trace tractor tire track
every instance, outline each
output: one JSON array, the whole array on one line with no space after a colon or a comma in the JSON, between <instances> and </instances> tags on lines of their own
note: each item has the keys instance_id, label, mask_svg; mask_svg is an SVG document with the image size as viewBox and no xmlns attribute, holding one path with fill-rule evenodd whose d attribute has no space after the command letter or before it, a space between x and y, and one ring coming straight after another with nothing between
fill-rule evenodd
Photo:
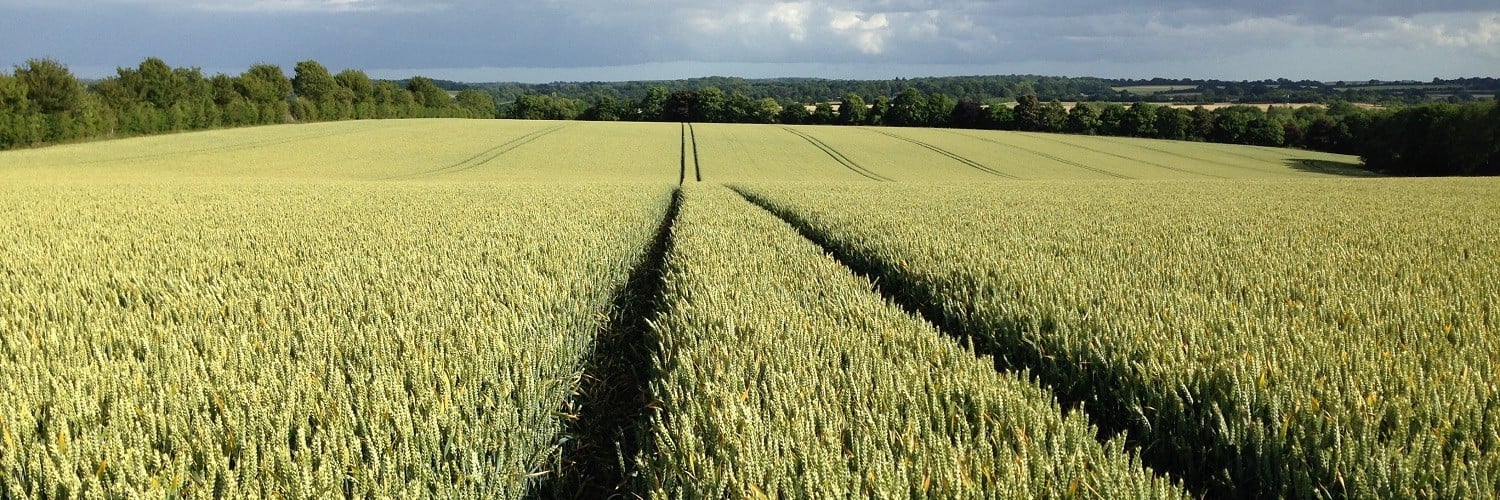
<instances>
[{"instance_id":1,"label":"tractor tire track","mask_svg":"<svg viewBox=\"0 0 1500 500\"><path fill-rule=\"evenodd\" d=\"M405 179L454 173L469 170L488 163L511 151L568 126L568 124L563 124L544 129L531 132L476 154L459 162L435 169L419 172L388 177L384 180Z\"/></svg>"},{"instance_id":2,"label":"tractor tire track","mask_svg":"<svg viewBox=\"0 0 1500 500\"><path fill-rule=\"evenodd\" d=\"M699 159L698 146L696 139L696 134L692 124L690 121L687 125L688 133L691 140L696 181L702 182L703 178L701 170L701 164Z\"/></svg>"},{"instance_id":3,"label":"tractor tire track","mask_svg":"<svg viewBox=\"0 0 1500 500\"><path fill-rule=\"evenodd\" d=\"M1139 159L1093 148L1045 136L1041 134L1036 134L1016 132L1023 136L1076 148L1100 154L1173 171L1222 179L1227 177L1183 169L1162 164ZM1128 143L1111 141L1117 144L1122 144L1129 145Z\"/></svg>"},{"instance_id":4,"label":"tractor tire track","mask_svg":"<svg viewBox=\"0 0 1500 500\"><path fill-rule=\"evenodd\" d=\"M685 122L680 124L680 131L681 135L680 140L680 160L679 187L685 183L686 173L687 141L687 126Z\"/></svg>"},{"instance_id":5,"label":"tractor tire track","mask_svg":"<svg viewBox=\"0 0 1500 500\"><path fill-rule=\"evenodd\" d=\"M77 164L84 165L167 158L177 156L210 153L220 153L254 149L303 141L320 139L355 133L359 130L335 130L333 131L309 134L290 137L276 137L263 139L242 143L179 151L164 152L133 156L85 161Z\"/></svg>"},{"instance_id":6,"label":"tractor tire track","mask_svg":"<svg viewBox=\"0 0 1500 500\"><path fill-rule=\"evenodd\" d=\"M802 138L827 154L837 162L858 174L870 179L878 181L893 181L891 179L864 168L826 144L810 135L786 126L781 127L787 131Z\"/></svg>"},{"instance_id":7,"label":"tractor tire track","mask_svg":"<svg viewBox=\"0 0 1500 500\"><path fill-rule=\"evenodd\" d=\"M940 154L975 169L995 176L1018 180L1022 180L1022 178L1017 176L1005 173L929 143L896 134L891 132L870 128L865 128L867 130L914 144Z\"/></svg>"},{"instance_id":8,"label":"tractor tire track","mask_svg":"<svg viewBox=\"0 0 1500 500\"><path fill-rule=\"evenodd\" d=\"M1231 164L1172 151L1147 145L1134 143L1116 138L1099 136L1100 139L1107 142L1149 150L1176 157L1198 161L1231 168L1263 172L1266 170L1248 166ZM1264 158L1259 158L1231 151L1219 151L1225 154L1244 158L1261 163L1265 162ZM1214 143L1204 143L1207 144L1216 144Z\"/></svg>"},{"instance_id":9,"label":"tractor tire track","mask_svg":"<svg viewBox=\"0 0 1500 500\"><path fill-rule=\"evenodd\" d=\"M978 136L947 130L943 130L950 133L968 138L975 139L1010 148L1045 158L1067 165L1086 170L1103 175L1120 179L1134 179L1132 177L1094 167L1039 151Z\"/></svg>"}]
</instances>

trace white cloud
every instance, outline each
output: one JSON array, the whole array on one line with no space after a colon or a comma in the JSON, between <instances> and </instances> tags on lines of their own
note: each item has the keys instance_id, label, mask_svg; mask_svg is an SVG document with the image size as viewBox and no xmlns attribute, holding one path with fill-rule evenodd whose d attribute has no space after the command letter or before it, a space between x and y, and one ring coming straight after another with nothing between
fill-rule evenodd
<instances>
[{"instance_id":1,"label":"white cloud","mask_svg":"<svg viewBox=\"0 0 1500 500\"><path fill-rule=\"evenodd\" d=\"M809 4L804 2L780 2L771 5L766 14L766 18L771 21L783 25L787 30L787 35L789 39L800 42L805 40L807 36L806 24L809 13Z\"/></svg>"},{"instance_id":2,"label":"white cloud","mask_svg":"<svg viewBox=\"0 0 1500 500\"><path fill-rule=\"evenodd\" d=\"M885 13L866 14L861 12L830 10L831 18L828 23L828 27L845 38L862 53L873 55L878 55L884 52L887 37L890 33L891 24Z\"/></svg>"}]
</instances>

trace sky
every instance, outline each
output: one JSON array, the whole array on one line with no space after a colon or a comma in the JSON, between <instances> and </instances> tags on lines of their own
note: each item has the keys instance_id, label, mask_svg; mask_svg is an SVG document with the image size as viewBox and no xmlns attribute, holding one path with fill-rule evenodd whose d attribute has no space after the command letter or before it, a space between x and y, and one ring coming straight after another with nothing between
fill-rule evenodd
<instances>
[{"instance_id":1,"label":"sky","mask_svg":"<svg viewBox=\"0 0 1500 500\"><path fill-rule=\"evenodd\" d=\"M297 61L315 59L332 70L362 69L379 79L417 75L469 82L517 81L522 82L649 80L713 76L866 79L952 75L1027 74L1121 78L1313 79L1326 81L1409 80L1500 75L1500 3L1493 0L1335 0L1268 2L1232 0L1053 0L1045 2L958 0L841 0L818 2L743 0L539 0L516 2L457 0L0 0L0 69L45 56L66 64L79 76L94 78L113 75L117 66L133 67L146 57L160 57L172 66L235 74L261 61L280 65L289 73Z\"/></svg>"}]
</instances>

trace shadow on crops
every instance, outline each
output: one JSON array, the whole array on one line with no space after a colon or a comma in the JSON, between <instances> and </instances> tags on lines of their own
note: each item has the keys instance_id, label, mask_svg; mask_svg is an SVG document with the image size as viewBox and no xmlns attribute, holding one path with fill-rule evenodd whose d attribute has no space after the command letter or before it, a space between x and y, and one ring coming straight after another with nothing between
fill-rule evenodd
<instances>
[{"instance_id":1,"label":"shadow on crops","mask_svg":"<svg viewBox=\"0 0 1500 500\"><path fill-rule=\"evenodd\" d=\"M641 261L632 272L627 283L612 300L609 324L596 337L592 348L584 361L584 370L577 392L567 403L564 413L573 415L563 430L557 474L544 475L529 491L528 498L630 498L642 496L631 490L635 483L635 457L649 439L649 386L653 372L652 362L657 347L648 341L649 321L661 310L666 255L671 245L671 230L679 212L682 195L680 190L674 193L668 209Z\"/></svg>"},{"instance_id":2,"label":"shadow on crops","mask_svg":"<svg viewBox=\"0 0 1500 500\"><path fill-rule=\"evenodd\" d=\"M1383 177L1378 173L1362 169L1362 164L1309 159L1287 159L1284 164L1296 171L1352 177Z\"/></svg>"}]
</instances>

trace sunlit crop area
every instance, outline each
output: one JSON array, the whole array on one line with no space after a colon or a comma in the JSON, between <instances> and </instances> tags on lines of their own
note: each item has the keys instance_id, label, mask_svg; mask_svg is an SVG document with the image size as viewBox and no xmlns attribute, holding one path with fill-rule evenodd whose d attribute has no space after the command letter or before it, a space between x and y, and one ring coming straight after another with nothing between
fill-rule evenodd
<instances>
[{"instance_id":1,"label":"sunlit crop area","mask_svg":"<svg viewBox=\"0 0 1500 500\"><path fill-rule=\"evenodd\" d=\"M1500 228L1488 220L1500 207L1500 182L1464 179L1273 182L1082 183L959 187L747 186L746 193L789 218L857 266L879 275L897 295L911 297L955 334L973 338L983 349L1033 373L1068 399L1084 401L1093 415L1132 434L1162 464L1221 490L1298 497L1325 495L1365 497L1482 496L1500 486L1500 387L1495 380L1500 366Z\"/></svg>"},{"instance_id":2,"label":"sunlit crop area","mask_svg":"<svg viewBox=\"0 0 1500 500\"><path fill-rule=\"evenodd\" d=\"M1154 140L972 130L714 124L413 120L270 126L0 152L0 497L482 497L635 495L660 497L863 496L964 497L1485 497L1500 492L1500 225L1500 183L1484 179L1360 179L1356 158L1298 150Z\"/></svg>"}]
</instances>

